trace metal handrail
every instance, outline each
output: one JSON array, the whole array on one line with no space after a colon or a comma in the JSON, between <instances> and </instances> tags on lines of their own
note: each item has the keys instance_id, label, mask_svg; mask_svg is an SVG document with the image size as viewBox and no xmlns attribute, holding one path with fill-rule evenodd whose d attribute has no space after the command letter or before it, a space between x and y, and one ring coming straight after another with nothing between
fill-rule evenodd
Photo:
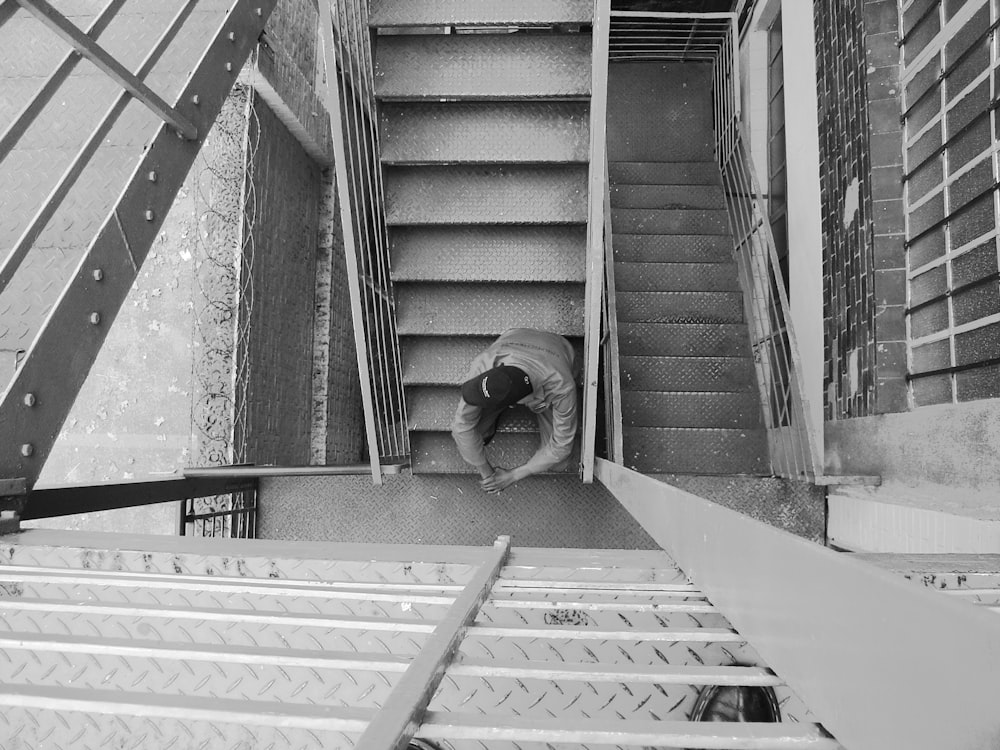
<instances>
[{"instance_id":1,"label":"metal handrail","mask_svg":"<svg viewBox=\"0 0 1000 750\"><path fill-rule=\"evenodd\" d=\"M592 45L592 75L590 119L589 207L588 212L584 350L583 437L581 456L581 475L583 483L593 483L596 433L599 360L601 340L601 318L605 269L605 242L606 138L608 55L610 19L610 0L595 0Z\"/></svg>"},{"instance_id":2,"label":"metal handrail","mask_svg":"<svg viewBox=\"0 0 1000 750\"><path fill-rule=\"evenodd\" d=\"M737 264L751 340L773 472L781 476L813 480L823 475L822 463L806 403L800 357L783 275L758 180L745 145L747 140L742 119L737 23L735 15L728 35L730 43L724 46L714 65L713 95L715 118L716 158L722 174L734 237L734 258Z\"/></svg>"},{"instance_id":3,"label":"metal handrail","mask_svg":"<svg viewBox=\"0 0 1000 750\"><path fill-rule=\"evenodd\" d=\"M604 227L605 261L604 326L603 332L605 349L604 387L607 451L611 460L618 464L624 463L622 406L615 278L614 269L615 260L614 255L610 200L609 164L605 160L605 222Z\"/></svg>"},{"instance_id":4,"label":"metal handrail","mask_svg":"<svg viewBox=\"0 0 1000 750\"><path fill-rule=\"evenodd\" d=\"M346 262L369 459L374 484L381 484L383 458L408 456L409 446L392 283L389 273L389 245L378 141L378 123L375 111L374 74L366 4L357 0L335 0L319 3L321 32L326 66L326 104L330 115Z\"/></svg>"}]
</instances>

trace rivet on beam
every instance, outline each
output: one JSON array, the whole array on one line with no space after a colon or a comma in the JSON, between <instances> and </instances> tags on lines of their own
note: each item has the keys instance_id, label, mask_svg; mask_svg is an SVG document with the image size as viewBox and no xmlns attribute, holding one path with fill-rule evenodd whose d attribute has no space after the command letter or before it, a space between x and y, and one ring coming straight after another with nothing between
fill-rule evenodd
<instances>
[{"instance_id":1,"label":"rivet on beam","mask_svg":"<svg viewBox=\"0 0 1000 750\"><path fill-rule=\"evenodd\" d=\"M233 68L233 66L231 62L227 62L226 61L225 66L226 71L231 72L232 72Z\"/></svg>"},{"instance_id":2,"label":"rivet on beam","mask_svg":"<svg viewBox=\"0 0 1000 750\"><path fill-rule=\"evenodd\" d=\"M192 104L196 105L196 106L200 104L200 97L198 94L194 94L193 96L192 94L191 100Z\"/></svg>"},{"instance_id":3,"label":"rivet on beam","mask_svg":"<svg viewBox=\"0 0 1000 750\"><path fill-rule=\"evenodd\" d=\"M150 171L147 176L148 181L155 183L158 179L158 175L156 171Z\"/></svg>"},{"instance_id":4,"label":"rivet on beam","mask_svg":"<svg viewBox=\"0 0 1000 750\"><path fill-rule=\"evenodd\" d=\"M262 12L262 8L258 7L256 10L256 14L258 17L262 17L263 13Z\"/></svg>"},{"instance_id":5,"label":"rivet on beam","mask_svg":"<svg viewBox=\"0 0 1000 750\"><path fill-rule=\"evenodd\" d=\"M145 219L148 221L153 221L155 217L155 215L152 209L147 209L145 212Z\"/></svg>"},{"instance_id":6,"label":"rivet on beam","mask_svg":"<svg viewBox=\"0 0 1000 750\"><path fill-rule=\"evenodd\" d=\"M20 452L23 457L30 457L34 452L34 447L31 443L26 443L21 446Z\"/></svg>"},{"instance_id":7,"label":"rivet on beam","mask_svg":"<svg viewBox=\"0 0 1000 750\"><path fill-rule=\"evenodd\" d=\"M96 325L100 324L101 320L101 315L97 312L92 312L89 317L90 324Z\"/></svg>"},{"instance_id":8,"label":"rivet on beam","mask_svg":"<svg viewBox=\"0 0 1000 750\"><path fill-rule=\"evenodd\" d=\"M227 36L228 40L231 42L235 42L236 40L236 34L234 31L230 31Z\"/></svg>"},{"instance_id":9,"label":"rivet on beam","mask_svg":"<svg viewBox=\"0 0 1000 750\"><path fill-rule=\"evenodd\" d=\"M102 269L93 269L92 276L94 280L99 282L103 280L104 276Z\"/></svg>"},{"instance_id":10,"label":"rivet on beam","mask_svg":"<svg viewBox=\"0 0 1000 750\"><path fill-rule=\"evenodd\" d=\"M34 394L29 392L24 395L23 400L24 405L28 407L33 407L36 403L36 398Z\"/></svg>"}]
</instances>

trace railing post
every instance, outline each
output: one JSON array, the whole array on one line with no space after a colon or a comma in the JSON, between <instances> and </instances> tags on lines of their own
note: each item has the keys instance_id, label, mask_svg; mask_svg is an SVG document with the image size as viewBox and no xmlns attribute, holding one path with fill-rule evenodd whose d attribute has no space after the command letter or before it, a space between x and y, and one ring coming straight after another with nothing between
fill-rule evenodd
<instances>
[{"instance_id":1,"label":"railing post","mask_svg":"<svg viewBox=\"0 0 1000 750\"><path fill-rule=\"evenodd\" d=\"M592 74L590 123L589 205L587 239L587 266L585 304L586 311L584 352L583 437L581 457L583 483L592 483L596 434L596 410L598 390L601 311L604 275L604 206L606 186L605 175L608 54L610 15L610 0L595 0L592 49Z\"/></svg>"}]
</instances>

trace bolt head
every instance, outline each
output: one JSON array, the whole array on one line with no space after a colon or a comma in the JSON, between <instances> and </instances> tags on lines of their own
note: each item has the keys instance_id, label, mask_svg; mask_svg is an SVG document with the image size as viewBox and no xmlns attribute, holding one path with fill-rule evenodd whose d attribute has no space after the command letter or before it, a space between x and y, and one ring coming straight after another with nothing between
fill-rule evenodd
<instances>
[{"instance_id":1,"label":"bolt head","mask_svg":"<svg viewBox=\"0 0 1000 750\"><path fill-rule=\"evenodd\" d=\"M101 315L97 312L92 312L89 317L90 324L96 325L100 324L101 320Z\"/></svg>"},{"instance_id":2,"label":"bolt head","mask_svg":"<svg viewBox=\"0 0 1000 750\"><path fill-rule=\"evenodd\" d=\"M230 31L227 36L228 40L231 42L235 42L236 38L236 34L234 31Z\"/></svg>"},{"instance_id":3,"label":"bolt head","mask_svg":"<svg viewBox=\"0 0 1000 750\"><path fill-rule=\"evenodd\" d=\"M92 276L94 280L99 282L103 280L104 276L102 269L93 269Z\"/></svg>"},{"instance_id":4,"label":"bolt head","mask_svg":"<svg viewBox=\"0 0 1000 750\"><path fill-rule=\"evenodd\" d=\"M155 183L158 179L158 175L156 171L150 171L147 176L148 181Z\"/></svg>"},{"instance_id":5,"label":"bolt head","mask_svg":"<svg viewBox=\"0 0 1000 750\"><path fill-rule=\"evenodd\" d=\"M262 12L262 8L258 7L256 10L256 14L258 17L262 17L263 13Z\"/></svg>"},{"instance_id":6,"label":"bolt head","mask_svg":"<svg viewBox=\"0 0 1000 750\"><path fill-rule=\"evenodd\" d=\"M148 221L153 221L155 217L155 215L152 209L147 209L145 212L145 219Z\"/></svg>"},{"instance_id":7,"label":"bolt head","mask_svg":"<svg viewBox=\"0 0 1000 750\"><path fill-rule=\"evenodd\" d=\"M226 62L225 64L225 68L227 72L232 72L233 68L233 66L231 62Z\"/></svg>"},{"instance_id":8,"label":"bolt head","mask_svg":"<svg viewBox=\"0 0 1000 750\"><path fill-rule=\"evenodd\" d=\"M20 452L23 457L30 457L34 452L34 447L31 443L26 443L21 446Z\"/></svg>"},{"instance_id":9,"label":"bolt head","mask_svg":"<svg viewBox=\"0 0 1000 750\"><path fill-rule=\"evenodd\" d=\"M196 94L192 95L191 100L192 104L196 105L196 106L200 104L200 96Z\"/></svg>"},{"instance_id":10,"label":"bolt head","mask_svg":"<svg viewBox=\"0 0 1000 750\"><path fill-rule=\"evenodd\" d=\"M24 395L23 400L24 405L28 407L33 407L36 403L36 396L32 393L29 392Z\"/></svg>"}]
</instances>

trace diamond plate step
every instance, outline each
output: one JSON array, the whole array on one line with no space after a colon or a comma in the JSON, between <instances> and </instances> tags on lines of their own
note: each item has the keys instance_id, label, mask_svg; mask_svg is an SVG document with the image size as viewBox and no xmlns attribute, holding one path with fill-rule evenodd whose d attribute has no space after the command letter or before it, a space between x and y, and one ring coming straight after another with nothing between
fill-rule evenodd
<instances>
[{"instance_id":1,"label":"diamond plate step","mask_svg":"<svg viewBox=\"0 0 1000 750\"><path fill-rule=\"evenodd\" d=\"M680 185L641 185L617 184L610 188L611 208L694 209L726 209L725 195L720 187L712 185L684 184Z\"/></svg>"},{"instance_id":2,"label":"diamond plate step","mask_svg":"<svg viewBox=\"0 0 1000 750\"><path fill-rule=\"evenodd\" d=\"M518 227L476 226L472 227L400 227L390 230L390 243L393 280L400 281L523 281L585 282L586 226L580 226Z\"/></svg>"},{"instance_id":3,"label":"diamond plate step","mask_svg":"<svg viewBox=\"0 0 1000 750\"><path fill-rule=\"evenodd\" d=\"M671 235L667 236L615 233L613 237L614 255L616 262L719 262L732 263L733 241L729 235Z\"/></svg>"},{"instance_id":4,"label":"diamond plate step","mask_svg":"<svg viewBox=\"0 0 1000 750\"><path fill-rule=\"evenodd\" d=\"M426 283L422 284L402 284L397 287L397 325L399 334L496 336L511 327L527 327L550 331L566 336L583 336L584 284L535 284L505 285Z\"/></svg>"},{"instance_id":5,"label":"diamond plate step","mask_svg":"<svg viewBox=\"0 0 1000 750\"><path fill-rule=\"evenodd\" d=\"M506 0L502 3L491 0L372 0L369 25L382 27L397 26L444 26L511 25L590 24L593 18L593 5L589 0Z\"/></svg>"},{"instance_id":6,"label":"diamond plate step","mask_svg":"<svg viewBox=\"0 0 1000 750\"><path fill-rule=\"evenodd\" d=\"M715 209L659 209L637 208L612 208L611 213L613 231L631 234L696 234L725 235L729 234L728 211Z\"/></svg>"},{"instance_id":7,"label":"diamond plate step","mask_svg":"<svg viewBox=\"0 0 1000 750\"><path fill-rule=\"evenodd\" d=\"M589 158L589 104L585 102L523 102L506 102L386 103L381 109L381 158L384 163L450 163L587 162Z\"/></svg>"},{"instance_id":8,"label":"diamond plate step","mask_svg":"<svg viewBox=\"0 0 1000 750\"><path fill-rule=\"evenodd\" d=\"M726 392L709 392L703 393L675 392L622 391L622 422L632 427L757 428L761 426L761 413L757 395L753 392L736 393Z\"/></svg>"},{"instance_id":9,"label":"diamond plate step","mask_svg":"<svg viewBox=\"0 0 1000 750\"><path fill-rule=\"evenodd\" d=\"M411 433L411 465L414 473L473 473L473 469L460 456L453 440L449 433L419 431ZM501 466L511 468L522 465L533 456L539 446L539 439L537 434L506 433L497 435L487 448L487 456L494 466ZM569 469L565 473L576 473L579 460L579 442L578 439L568 461Z\"/></svg>"},{"instance_id":10,"label":"diamond plate step","mask_svg":"<svg viewBox=\"0 0 1000 750\"><path fill-rule=\"evenodd\" d=\"M453 386L408 386L406 390L407 408L407 416L410 430L450 432L452 421L461 398L460 388ZM498 432L528 433L537 432L537 419L527 407L518 406L505 412L499 421Z\"/></svg>"},{"instance_id":11,"label":"diamond plate step","mask_svg":"<svg viewBox=\"0 0 1000 750\"><path fill-rule=\"evenodd\" d=\"M376 96L384 100L456 99L583 98L590 96L591 76L591 38L589 34L514 34L405 35L379 36L374 75Z\"/></svg>"},{"instance_id":12,"label":"diamond plate step","mask_svg":"<svg viewBox=\"0 0 1000 750\"><path fill-rule=\"evenodd\" d=\"M714 161L677 162L640 162L618 161L609 163L609 177L612 185L626 184L631 185L722 185L720 169Z\"/></svg>"},{"instance_id":13,"label":"diamond plate step","mask_svg":"<svg viewBox=\"0 0 1000 750\"><path fill-rule=\"evenodd\" d=\"M617 297L618 321L674 323L743 323L742 294L734 292L618 292Z\"/></svg>"},{"instance_id":14,"label":"diamond plate step","mask_svg":"<svg viewBox=\"0 0 1000 750\"><path fill-rule=\"evenodd\" d=\"M403 383L409 387L413 385L458 385L463 382L468 371L471 361L491 344L496 337L465 337L407 336L400 341ZM582 340L578 338L571 338L578 366L582 359Z\"/></svg>"},{"instance_id":15,"label":"diamond plate step","mask_svg":"<svg viewBox=\"0 0 1000 750\"><path fill-rule=\"evenodd\" d=\"M497 166L491 167L459 166L390 167L384 170L387 221L390 225L411 224L524 224L585 223L587 219L587 166Z\"/></svg>"},{"instance_id":16,"label":"diamond plate step","mask_svg":"<svg viewBox=\"0 0 1000 750\"><path fill-rule=\"evenodd\" d=\"M633 427L623 435L625 464L642 473L677 473L719 475L732 474L771 475L764 430L748 430Z\"/></svg>"},{"instance_id":17,"label":"diamond plate step","mask_svg":"<svg viewBox=\"0 0 1000 750\"><path fill-rule=\"evenodd\" d=\"M751 353L746 324L708 324L620 322L618 327L619 349L622 355L746 357Z\"/></svg>"},{"instance_id":18,"label":"diamond plate step","mask_svg":"<svg viewBox=\"0 0 1000 750\"><path fill-rule=\"evenodd\" d=\"M616 291L739 291L735 264L711 263L649 263L621 262L614 265Z\"/></svg>"},{"instance_id":19,"label":"diamond plate step","mask_svg":"<svg viewBox=\"0 0 1000 750\"><path fill-rule=\"evenodd\" d=\"M754 387L755 377L752 362L749 358L729 357L671 357L649 356L621 356L620 361L622 391L643 391L750 392Z\"/></svg>"}]
</instances>

